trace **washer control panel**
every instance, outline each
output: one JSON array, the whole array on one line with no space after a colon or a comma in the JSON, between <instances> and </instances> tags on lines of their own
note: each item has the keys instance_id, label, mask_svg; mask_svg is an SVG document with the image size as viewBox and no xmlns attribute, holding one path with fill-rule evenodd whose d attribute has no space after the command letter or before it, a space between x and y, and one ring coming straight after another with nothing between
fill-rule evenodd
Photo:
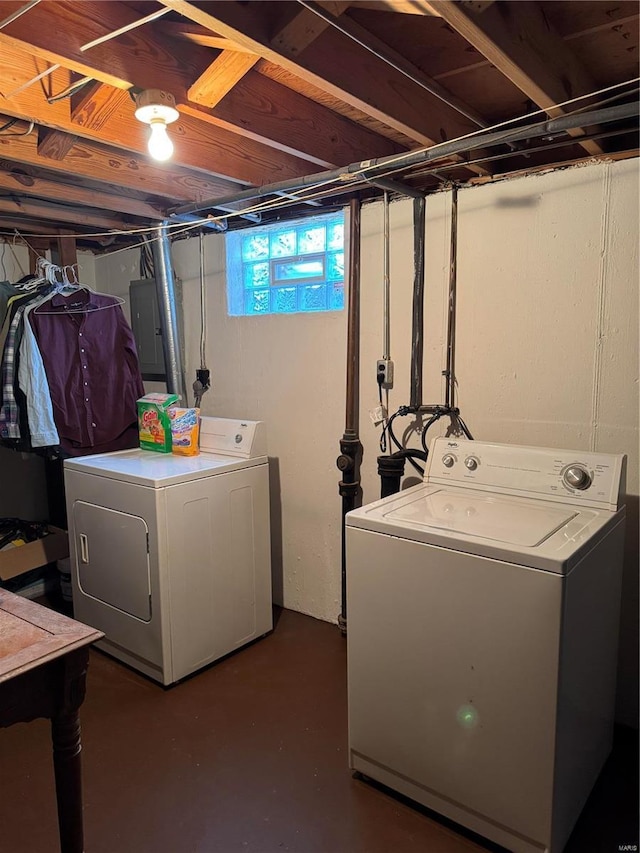
<instances>
[{"instance_id":1,"label":"washer control panel","mask_svg":"<svg viewBox=\"0 0 640 853\"><path fill-rule=\"evenodd\" d=\"M622 454L609 454L491 443L444 438L435 438L431 448L425 472L425 481L444 483L489 491L527 496L612 509L618 508L620 496L625 487L626 456Z\"/></svg>"}]
</instances>

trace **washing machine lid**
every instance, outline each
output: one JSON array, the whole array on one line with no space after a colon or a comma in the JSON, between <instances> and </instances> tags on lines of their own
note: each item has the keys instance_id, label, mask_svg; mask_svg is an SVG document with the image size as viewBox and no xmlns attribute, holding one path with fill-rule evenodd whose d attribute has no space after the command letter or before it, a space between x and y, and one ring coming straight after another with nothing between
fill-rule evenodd
<instances>
[{"instance_id":1,"label":"washing machine lid","mask_svg":"<svg viewBox=\"0 0 640 853\"><path fill-rule=\"evenodd\" d=\"M64 469L87 473L151 488L161 488L204 477L216 475L267 463L267 456L258 456L251 458L244 458L216 453L202 452L197 456L189 457L160 453L137 449L64 460Z\"/></svg>"},{"instance_id":2,"label":"washing machine lid","mask_svg":"<svg viewBox=\"0 0 640 853\"><path fill-rule=\"evenodd\" d=\"M521 546L533 547L538 545L579 513L569 508L542 504L515 502L508 497L470 492L439 489L427 494L416 494L387 512L383 511L382 516L393 523L405 523L439 529L474 537Z\"/></svg>"},{"instance_id":3,"label":"washing machine lid","mask_svg":"<svg viewBox=\"0 0 640 853\"><path fill-rule=\"evenodd\" d=\"M424 483L349 512L346 517L347 528L357 528L561 574L566 574L597 541L624 518L624 507L614 512L540 500Z\"/></svg>"}]
</instances>

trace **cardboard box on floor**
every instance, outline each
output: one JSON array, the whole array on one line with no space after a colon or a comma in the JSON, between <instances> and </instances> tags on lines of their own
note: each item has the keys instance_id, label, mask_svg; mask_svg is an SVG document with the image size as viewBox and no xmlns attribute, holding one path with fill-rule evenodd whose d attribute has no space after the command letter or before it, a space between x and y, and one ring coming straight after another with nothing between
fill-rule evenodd
<instances>
[{"instance_id":1,"label":"cardboard box on floor","mask_svg":"<svg viewBox=\"0 0 640 853\"><path fill-rule=\"evenodd\" d=\"M54 526L48 525L49 535L24 545L0 551L0 580L7 580L31 570L63 558L69 556L68 532Z\"/></svg>"}]
</instances>

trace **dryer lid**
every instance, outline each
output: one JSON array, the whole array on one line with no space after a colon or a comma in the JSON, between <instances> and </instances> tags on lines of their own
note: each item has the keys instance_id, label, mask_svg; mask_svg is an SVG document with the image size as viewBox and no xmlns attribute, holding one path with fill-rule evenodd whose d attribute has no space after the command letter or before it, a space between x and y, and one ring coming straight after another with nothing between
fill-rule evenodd
<instances>
[{"instance_id":1,"label":"dryer lid","mask_svg":"<svg viewBox=\"0 0 640 853\"><path fill-rule=\"evenodd\" d=\"M463 491L438 490L427 494L423 492L414 495L406 501L394 502L387 512L381 513L385 520L394 523L436 529L523 547L536 547L579 514L572 508L555 505L543 505L539 502L509 499L509 497Z\"/></svg>"}]
</instances>

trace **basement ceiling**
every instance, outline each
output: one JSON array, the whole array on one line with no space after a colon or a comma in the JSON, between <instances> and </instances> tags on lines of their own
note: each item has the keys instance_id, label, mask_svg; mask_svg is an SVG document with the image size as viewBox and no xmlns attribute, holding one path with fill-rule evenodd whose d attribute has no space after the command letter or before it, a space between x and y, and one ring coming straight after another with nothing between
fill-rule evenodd
<instances>
[{"instance_id":1,"label":"basement ceiling","mask_svg":"<svg viewBox=\"0 0 640 853\"><path fill-rule=\"evenodd\" d=\"M94 2L41 0L37 2L0 2L0 235L76 234L79 246L101 251L140 240L141 231L190 206L219 227L235 227L301 210L312 212L355 195L366 198L384 191L434 191L447 182L468 183L604 156L620 159L638 154L638 115L626 115L613 121L494 143L408 165L401 155L442 144L498 125L515 133L524 126L584 110L638 104L638 2L593 0L509 1L364 0L360 2L230 1ZM174 95L181 117L168 129L176 148L171 162L159 164L147 154L148 127L135 120L135 91L156 88ZM369 174L362 165L345 180L348 166L382 159L385 167ZM342 176L318 182L305 176L336 172ZM267 185L276 189L267 195L247 191Z\"/></svg>"}]
</instances>

